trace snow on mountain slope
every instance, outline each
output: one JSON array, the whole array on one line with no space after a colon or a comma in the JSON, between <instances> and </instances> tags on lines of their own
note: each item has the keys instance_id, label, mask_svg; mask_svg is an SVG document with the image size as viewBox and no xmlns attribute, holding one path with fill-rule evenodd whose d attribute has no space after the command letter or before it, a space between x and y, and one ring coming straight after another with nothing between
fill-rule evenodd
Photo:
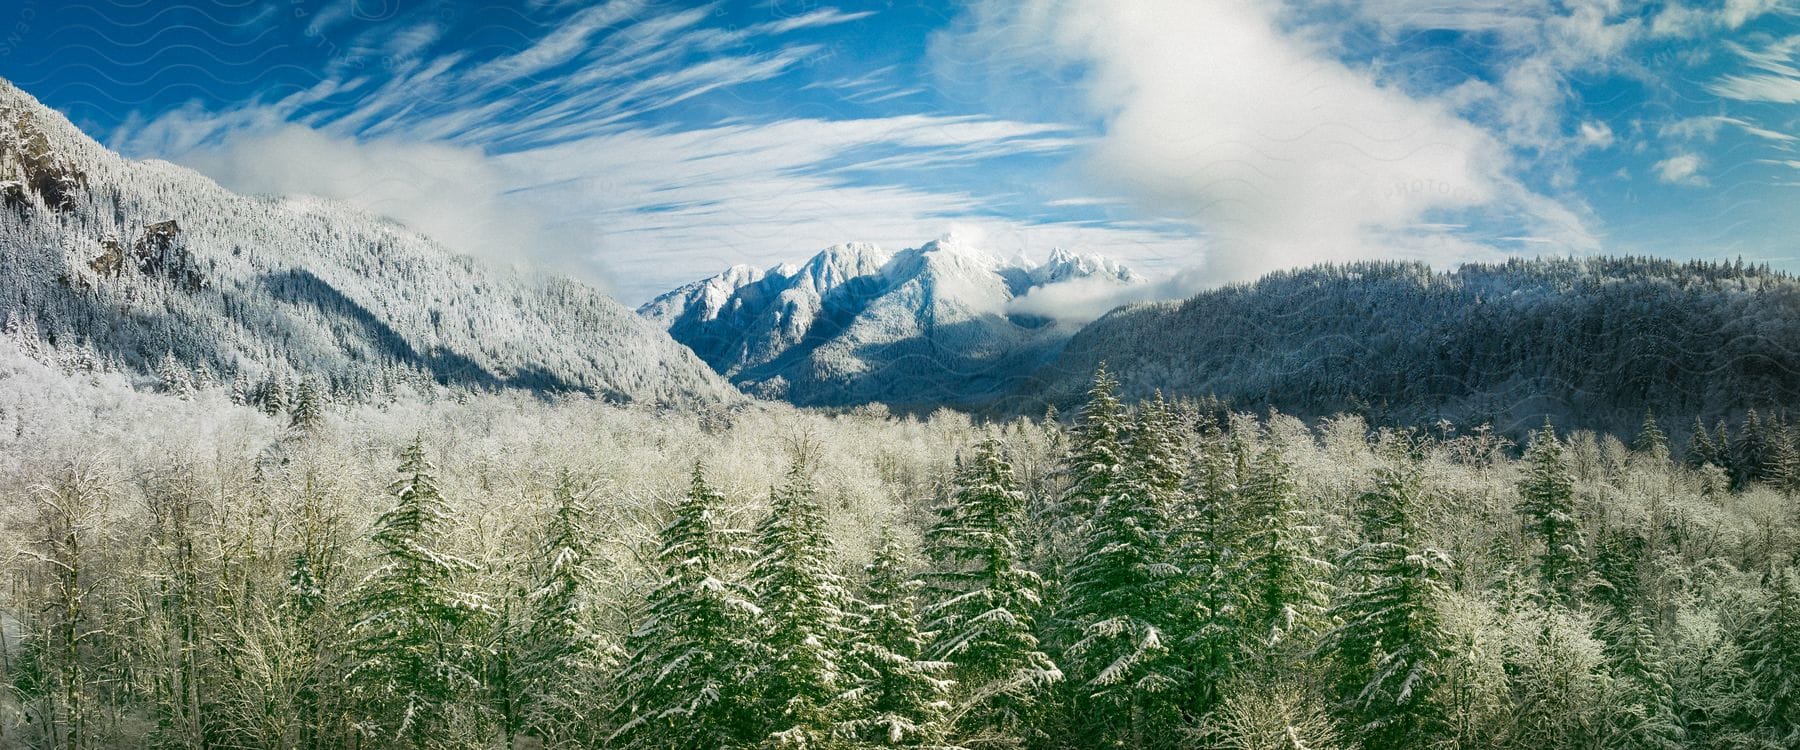
<instances>
[{"instance_id":1,"label":"snow on mountain slope","mask_svg":"<svg viewBox=\"0 0 1800 750\"><path fill-rule=\"evenodd\" d=\"M385 219L320 199L247 197L233 194L195 172L162 162L127 161L89 139L63 117L5 81L0 81L0 304L7 332L59 357L144 375L171 359L200 379L315 377L352 397L424 379L466 387L583 391L618 399L671 403L718 403L742 396L683 347L606 295L575 281L487 267Z\"/></svg>"},{"instance_id":2,"label":"snow on mountain slope","mask_svg":"<svg viewBox=\"0 0 1800 750\"><path fill-rule=\"evenodd\" d=\"M1046 262L1002 261L963 241L945 239L893 253L866 243L833 246L799 266L784 264L762 271L740 266L664 294L639 309L639 314L660 324L714 368L751 392L804 405L842 405L878 401L898 406L976 403L1011 389L1016 381L1054 354L1075 330L1073 324L1011 314L1010 303L1031 291L1070 282L1134 285L1144 280L1112 260L1055 250Z\"/></svg>"}]
</instances>

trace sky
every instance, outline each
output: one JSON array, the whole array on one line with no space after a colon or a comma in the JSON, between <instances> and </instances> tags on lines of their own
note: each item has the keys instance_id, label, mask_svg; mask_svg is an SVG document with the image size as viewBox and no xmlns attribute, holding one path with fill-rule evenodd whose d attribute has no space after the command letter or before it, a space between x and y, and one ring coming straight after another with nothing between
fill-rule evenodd
<instances>
[{"instance_id":1,"label":"sky","mask_svg":"<svg viewBox=\"0 0 1800 750\"><path fill-rule=\"evenodd\" d=\"M393 217L466 254L574 274L601 284L629 305L738 263L767 267L852 240L905 248L951 235L1001 256L1045 257L1052 247L1110 255L1159 280L1154 293L1171 297L1291 266L1374 258L1420 260L1442 266L1522 255L1644 254L1680 258L1738 258L1800 272L1800 0L1629 3L1607 0L1088 0L613 2L360 0L6 1L0 4L0 73L118 152L190 166L243 193L315 193Z\"/></svg>"}]
</instances>

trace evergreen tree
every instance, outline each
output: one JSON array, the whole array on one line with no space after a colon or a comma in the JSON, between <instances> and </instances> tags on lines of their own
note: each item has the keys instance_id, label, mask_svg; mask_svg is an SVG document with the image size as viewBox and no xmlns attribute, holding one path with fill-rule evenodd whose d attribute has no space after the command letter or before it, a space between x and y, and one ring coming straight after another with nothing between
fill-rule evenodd
<instances>
[{"instance_id":1,"label":"evergreen tree","mask_svg":"<svg viewBox=\"0 0 1800 750\"><path fill-rule=\"evenodd\" d=\"M1769 480L1773 486L1790 496L1800 494L1800 429L1785 426L1771 436L1772 442L1770 449L1769 470Z\"/></svg>"},{"instance_id":2,"label":"evergreen tree","mask_svg":"<svg viewBox=\"0 0 1800 750\"><path fill-rule=\"evenodd\" d=\"M1305 510L1298 503L1293 477L1280 446L1271 444L1260 453L1243 489L1242 512L1247 521L1244 541L1246 581L1249 593L1245 620L1265 646L1277 646L1294 633L1303 633L1320 624L1329 601L1330 564L1315 556L1320 544L1317 529L1307 523Z\"/></svg>"},{"instance_id":3,"label":"evergreen tree","mask_svg":"<svg viewBox=\"0 0 1800 750\"><path fill-rule=\"evenodd\" d=\"M906 550L889 530L884 532L873 561L864 568L867 577L861 600L861 615L851 659L857 666L858 684L843 698L849 715L837 728L860 747L946 747L952 682L944 677L951 664L922 658L926 641L914 603L918 581L909 578Z\"/></svg>"},{"instance_id":4,"label":"evergreen tree","mask_svg":"<svg viewBox=\"0 0 1800 750\"><path fill-rule=\"evenodd\" d=\"M776 747L810 748L821 745L835 720L835 699L844 688L844 656L839 649L849 640L844 621L848 596L841 577L832 570L833 552L805 465L796 460L789 470L783 485L772 493L769 513L757 529L757 557L748 575L762 613L763 640L770 652L758 681L772 725L767 744Z\"/></svg>"},{"instance_id":5,"label":"evergreen tree","mask_svg":"<svg viewBox=\"0 0 1800 750\"><path fill-rule=\"evenodd\" d=\"M1084 408L1073 431L1068 471L1074 482L1064 496L1061 509L1065 522L1079 530L1112 496L1128 493L1140 479L1131 469L1127 432L1129 424L1124 408L1115 394L1118 384L1102 364L1096 371Z\"/></svg>"},{"instance_id":6,"label":"evergreen tree","mask_svg":"<svg viewBox=\"0 0 1800 750\"><path fill-rule=\"evenodd\" d=\"M757 619L761 614L751 591L733 579L733 568L755 554L743 544L744 532L723 525L723 499L708 486L698 465L694 466L689 493L674 507L672 520L661 530L657 561L662 567L661 581L650 594L640 623L628 638L628 657L616 680L624 692L617 710L623 721L610 741L622 747L686 750L710 750L751 746L761 740L760 708L749 678L766 653L757 639Z\"/></svg>"},{"instance_id":7,"label":"evergreen tree","mask_svg":"<svg viewBox=\"0 0 1800 750\"><path fill-rule=\"evenodd\" d=\"M1222 700L1221 687L1233 679L1243 651L1245 621L1254 608L1242 558L1245 532L1239 510L1240 490L1248 470L1245 455L1250 449L1235 435L1225 435L1209 424L1205 425L1175 525L1177 559L1185 575L1181 593L1186 611L1179 645L1192 674L1187 703L1202 715L1216 709Z\"/></svg>"},{"instance_id":8,"label":"evergreen tree","mask_svg":"<svg viewBox=\"0 0 1800 750\"><path fill-rule=\"evenodd\" d=\"M1539 557L1539 572L1547 597L1553 601L1569 602L1581 575L1580 564L1584 542L1574 503L1574 481L1560 442L1547 422L1544 429L1534 434L1525 458L1527 475L1520 483L1517 510L1524 518L1528 532L1544 545Z\"/></svg>"},{"instance_id":9,"label":"evergreen tree","mask_svg":"<svg viewBox=\"0 0 1800 750\"><path fill-rule=\"evenodd\" d=\"M1685 734L1673 703L1667 663L1659 640L1647 616L1635 610L1624 617L1611 641L1610 655L1620 696L1608 720L1608 731L1624 747L1646 750L1674 750L1685 747Z\"/></svg>"},{"instance_id":10,"label":"evergreen tree","mask_svg":"<svg viewBox=\"0 0 1800 750\"><path fill-rule=\"evenodd\" d=\"M603 677L618 661L618 653L598 627L596 598L601 581L595 567L597 556L590 546L592 509L575 478L564 469L553 492L555 505L531 564L532 584L523 597L527 614L506 668L509 683L517 687L509 704L520 708L510 729L536 736L548 747L593 745L597 738L591 731L592 719L603 701L599 691Z\"/></svg>"},{"instance_id":11,"label":"evergreen tree","mask_svg":"<svg viewBox=\"0 0 1800 750\"><path fill-rule=\"evenodd\" d=\"M1595 546L1594 565L1597 580L1593 596L1617 613L1629 612L1640 605L1641 586L1639 568L1645 545L1644 537L1636 529L1616 529L1605 532Z\"/></svg>"},{"instance_id":12,"label":"evergreen tree","mask_svg":"<svg viewBox=\"0 0 1800 750\"><path fill-rule=\"evenodd\" d=\"M1040 648L1033 617L1040 605L1041 579L1021 564L1014 532L1023 522L1024 497L995 440L978 444L971 459L959 469L955 494L925 538L932 569L923 575L930 602L923 612L931 638L927 654L933 659L951 662L955 689L953 724L964 743L973 747L1015 746L1025 734L1036 730L1042 693L1063 678L1060 670Z\"/></svg>"},{"instance_id":13,"label":"evergreen tree","mask_svg":"<svg viewBox=\"0 0 1800 750\"><path fill-rule=\"evenodd\" d=\"M175 357L172 351L166 351L155 368L164 392L179 396L184 399L191 397L195 389L191 371Z\"/></svg>"},{"instance_id":14,"label":"evergreen tree","mask_svg":"<svg viewBox=\"0 0 1800 750\"><path fill-rule=\"evenodd\" d=\"M1734 456L1734 484L1741 487L1752 481L1759 481L1767 479L1767 467L1769 440L1765 430L1765 424L1756 410L1752 408L1747 411Z\"/></svg>"},{"instance_id":15,"label":"evergreen tree","mask_svg":"<svg viewBox=\"0 0 1800 750\"><path fill-rule=\"evenodd\" d=\"M1117 460L1123 415L1111 399L1111 382L1103 374L1096 379L1095 400L1084 412L1075 447L1075 491L1089 493L1081 504L1092 506L1093 516L1081 527L1079 556L1070 567L1067 597L1060 618L1071 630L1063 664L1070 675L1080 731L1086 744L1140 747L1168 741L1178 720L1180 689L1188 684L1190 674L1174 650L1180 638L1176 631L1180 570L1171 547L1169 495L1179 484L1171 422L1162 403L1152 402L1126 448L1123 465Z\"/></svg>"},{"instance_id":16,"label":"evergreen tree","mask_svg":"<svg viewBox=\"0 0 1800 750\"><path fill-rule=\"evenodd\" d=\"M278 373L271 372L267 379L258 390L258 401L264 413L272 417L278 416L287 409L287 395L283 377Z\"/></svg>"},{"instance_id":17,"label":"evergreen tree","mask_svg":"<svg viewBox=\"0 0 1800 750\"><path fill-rule=\"evenodd\" d=\"M439 491L420 441L416 440L403 453L399 479L388 488L395 504L378 518L372 538L379 550L379 566L352 593L351 653L357 661L345 680L366 711L361 730L376 744L424 749L459 745L450 732L452 717L478 683L469 666L476 660L462 629L483 610L479 599L456 590L457 577L474 569L471 564L434 547L451 522L450 510Z\"/></svg>"},{"instance_id":18,"label":"evergreen tree","mask_svg":"<svg viewBox=\"0 0 1800 750\"><path fill-rule=\"evenodd\" d=\"M323 420L323 399L316 382L312 377L302 378L296 389L291 403L289 407L290 425L297 430L310 431L316 428Z\"/></svg>"},{"instance_id":19,"label":"evergreen tree","mask_svg":"<svg viewBox=\"0 0 1800 750\"><path fill-rule=\"evenodd\" d=\"M1653 411L1646 410L1643 420L1632 444L1633 450L1645 455L1667 457L1668 443L1667 437L1658 424Z\"/></svg>"},{"instance_id":20,"label":"evergreen tree","mask_svg":"<svg viewBox=\"0 0 1800 750\"><path fill-rule=\"evenodd\" d=\"M1419 524L1425 500L1417 460L1402 455L1389 458L1389 464L1377 470L1376 486L1360 497L1361 543L1345 555L1339 567L1348 581L1330 615L1341 625L1328 633L1319 653L1332 655L1338 672L1337 691L1344 712L1357 722L1366 747L1397 748L1427 748L1443 731L1444 716L1433 694L1439 680L1438 667L1445 658L1446 639L1439 619L1440 605L1448 591L1443 579L1451 564L1446 554L1428 545Z\"/></svg>"},{"instance_id":21,"label":"evergreen tree","mask_svg":"<svg viewBox=\"0 0 1800 750\"><path fill-rule=\"evenodd\" d=\"M1724 470L1733 483L1735 488L1738 475L1738 460L1739 453L1735 446L1725 421L1721 419L1716 422L1713 437L1711 442L1716 458L1715 465Z\"/></svg>"},{"instance_id":22,"label":"evergreen tree","mask_svg":"<svg viewBox=\"0 0 1800 750\"><path fill-rule=\"evenodd\" d=\"M1758 721L1762 732L1771 743L1786 747L1800 746L1800 574L1789 567L1774 574L1770 583L1772 597L1767 609L1749 630L1744 649L1759 706Z\"/></svg>"},{"instance_id":23,"label":"evergreen tree","mask_svg":"<svg viewBox=\"0 0 1800 750\"><path fill-rule=\"evenodd\" d=\"M1719 456L1719 450L1698 416L1696 416L1689 436L1687 461L1689 466L1697 469L1707 465L1722 466L1722 461Z\"/></svg>"}]
</instances>

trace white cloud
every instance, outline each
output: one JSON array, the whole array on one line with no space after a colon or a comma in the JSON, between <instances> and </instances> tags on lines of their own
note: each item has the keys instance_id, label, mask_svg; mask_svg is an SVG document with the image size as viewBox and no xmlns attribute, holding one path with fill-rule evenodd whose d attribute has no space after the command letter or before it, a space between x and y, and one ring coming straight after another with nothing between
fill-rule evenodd
<instances>
[{"instance_id":1,"label":"white cloud","mask_svg":"<svg viewBox=\"0 0 1800 750\"><path fill-rule=\"evenodd\" d=\"M627 131L501 158L513 173L533 175L533 186L519 195L592 228L597 255L616 267L630 263L630 273L619 272L621 294L632 302L741 262L761 266L807 257L822 247L855 240L895 247L916 246L954 226L982 236L983 249L1000 256L1057 246L1126 258L1151 270L1175 268L1196 252L1200 242L1181 227L1129 227L1063 222L1042 223L994 217L982 198L958 192L850 181L841 167L885 160L862 154L920 150L936 160L975 163L1014 144L1056 139L1060 129L1039 124L954 117L905 116L856 121L794 120L673 132Z\"/></svg>"},{"instance_id":2,"label":"white cloud","mask_svg":"<svg viewBox=\"0 0 1800 750\"><path fill-rule=\"evenodd\" d=\"M1695 186L1705 186L1709 182L1698 173L1703 163L1700 156L1690 153L1682 153L1657 162L1652 167L1660 181L1671 184L1679 184Z\"/></svg>"},{"instance_id":3,"label":"white cloud","mask_svg":"<svg viewBox=\"0 0 1800 750\"><path fill-rule=\"evenodd\" d=\"M1750 20L1780 9L1782 0L1725 0L1722 6L1715 8L1701 8L1680 2L1669 3L1654 17L1650 29L1653 36L1692 38L1712 31L1738 29Z\"/></svg>"},{"instance_id":4,"label":"white cloud","mask_svg":"<svg viewBox=\"0 0 1800 750\"><path fill-rule=\"evenodd\" d=\"M1796 63L1796 56L1800 54L1800 34L1774 41L1761 48L1750 48L1734 44L1729 45L1750 67L1761 72L1727 75L1708 84L1707 90L1715 95L1729 99L1789 104L1800 103L1800 69Z\"/></svg>"},{"instance_id":5,"label":"white cloud","mask_svg":"<svg viewBox=\"0 0 1800 750\"><path fill-rule=\"evenodd\" d=\"M1614 143L1615 137L1613 132L1609 125L1602 121L1589 121L1580 123L1579 130L1579 138L1583 144L1590 147L1603 149L1608 148Z\"/></svg>"},{"instance_id":6,"label":"white cloud","mask_svg":"<svg viewBox=\"0 0 1800 750\"><path fill-rule=\"evenodd\" d=\"M1105 119L1105 133L1088 157L1089 172L1097 181L1137 199L1151 214L1190 217L1208 233L1207 276L1216 281L1248 278L1274 268L1364 257L1422 257L1443 260L1492 255L1493 250L1453 232L1416 230L1436 214L1473 212L1519 216L1535 234L1556 235L1568 251L1594 247L1575 213L1524 188L1508 172L1511 156L1503 141L1460 116L1444 103L1410 95L1338 60L1322 43L1282 31L1270 5L1242 0L1116 4L1093 0L1045 1L1019 5L996 1L977 6L977 20L967 38L983 47L1040 48L1054 62L1083 73L1081 84L1090 113Z\"/></svg>"},{"instance_id":7,"label":"white cloud","mask_svg":"<svg viewBox=\"0 0 1800 750\"><path fill-rule=\"evenodd\" d=\"M523 178L475 148L384 139L364 141L326 134L300 125L288 125L276 129L238 135L216 146L180 154L179 160L238 192L256 194L308 194L341 201L399 221L456 251L506 263L537 262L581 274L581 265L569 262L586 251L580 238L558 228L539 209L525 202L506 198L509 190Z\"/></svg>"}]
</instances>

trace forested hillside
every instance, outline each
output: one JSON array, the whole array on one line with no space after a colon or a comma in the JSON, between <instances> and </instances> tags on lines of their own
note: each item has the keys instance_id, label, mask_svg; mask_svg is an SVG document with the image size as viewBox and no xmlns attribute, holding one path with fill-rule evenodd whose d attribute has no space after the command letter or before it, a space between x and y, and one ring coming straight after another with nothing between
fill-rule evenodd
<instances>
[{"instance_id":1,"label":"forested hillside","mask_svg":"<svg viewBox=\"0 0 1800 750\"><path fill-rule=\"evenodd\" d=\"M1515 437L1551 415L1559 424L1620 433L1630 430L1648 408L1683 425L1692 417L1716 418L1800 402L1800 281L1766 267L1635 258L1520 260L1435 272L1420 264L1362 263L1273 273L1255 282L1205 292L1183 302L1131 305L1093 323L1075 337L1058 358L1002 403L1003 410L1037 413L1046 403L1066 407L1078 402L1088 376L1102 360L1120 374L1123 392L1136 399L1160 390L1170 396L1219 397L1237 408L1259 410L1269 406L1309 418L1354 410L1381 424L1426 425L1445 418L1465 427L1488 423Z\"/></svg>"},{"instance_id":2,"label":"forested hillside","mask_svg":"<svg viewBox=\"0 0 1800 750\"><path fill-rule=\"evenodd\" d=\"M67 376L0 349L0 491L5 651L0 743L29 747L1191 748L1340 748L1791 747L1800 735L1800 591L1795 432L1770 420L1730 425L1722 440L1672 448L1653 419L1624 442L1541 424L1521 447L1491 432L1372 430L1356 415L1307 422L1282 414L1221 414L1188 402L1121 403L1104 373L1092 382L1072 426L1027 420L982 425L948 411L921 421L854 412L831 416L776 407L680 414L575 397L544 401L516 393L326 408L302 420L231 405L223 388L176 395L133 391L115 375Z\"/></svg>"},{"instance_id":3,"label":"forested hillside","mask_svg":"<svg viewBox=\"0 0 1800 750\"><path fill-rule=\"evenodd\" d=\"M126 161L90 140L60 115L0 80L0 314L7 332L45 360L158 378L172 388L240 379L240 390L276 400L305 380L343 400L371 399L416 385L577 391L615 398L675 403L737 401L738 393L682 347L605 295L573 280L489 267L384 219L315 198L239 197L194 172L165 163Z\"/></svg>"}]
</instances>

